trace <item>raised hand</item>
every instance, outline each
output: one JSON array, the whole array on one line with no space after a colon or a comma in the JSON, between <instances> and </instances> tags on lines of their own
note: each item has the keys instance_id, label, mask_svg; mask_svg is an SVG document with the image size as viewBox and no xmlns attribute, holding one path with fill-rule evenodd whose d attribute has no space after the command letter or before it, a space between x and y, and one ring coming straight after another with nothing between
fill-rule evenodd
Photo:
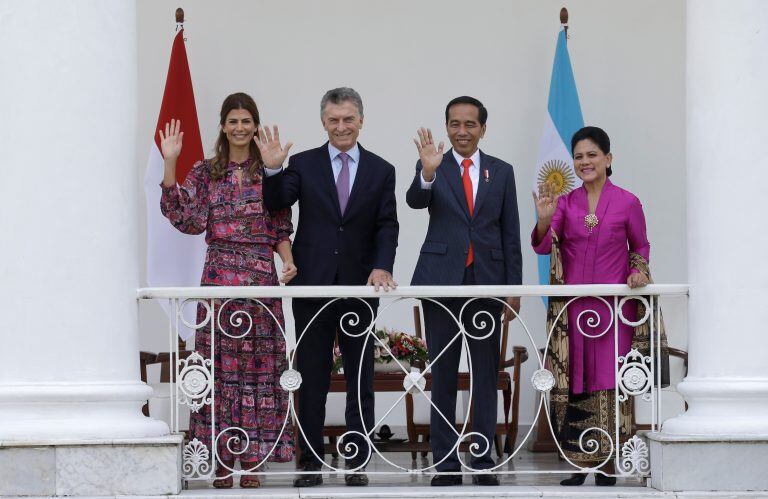
<instances>
[{"instance_id":1,"label":"raised hand","mask_svg":"<svg viewBox=\"0 0 768 499\"><path fill-rule=\"evenodd\" d=\"M293 144L292 142L287 142L285 147L281 147L278 126L274 125L272 131L267 127L259 127L258 132L253 138L260 152L264 163L267 168L274 169L280 168L288 155L289 150Z\"/></svg>"},{"instance_id":2,"label":"raised hand","mask_svg":"<svg viewBox=\"0 0 768 499\"><path fill-rule=\"evenodd\" d=\"M444 143L440 142L436 149L432 135L431 130L423 127L417 130L419 138L414 140L419 154L422 166L422 175L425 181L429 182L433 180L436 169L442 161L444 149Z\"/></svg>"},{"instance_id":3,"label":"raised hand","mask_svg":"<svg viewBox=\"0 0 768 499\"><path fill-rule=\"evenodd\" d=\"M166 123L163 131L162 129L158 131L161 141L160 146L162 154L165 160L177 160L181 152L184 132L181 132L181 124L180 120L172 119L170 123Z\"/></svg>"},{"instance_id":4,"label":"raised hand","mask_svg":"<svg viewBox=\"0 0 768 499\"><path fill-rule=\"evenodd\" d=\"M539 184L538 188L539 192L537 197L536 192L532 192L535 203L539 223L540 222L549 225L557 207L557 202L560 195L555 193L552 185L547 182Z\"/></svg>"}]
</instances>

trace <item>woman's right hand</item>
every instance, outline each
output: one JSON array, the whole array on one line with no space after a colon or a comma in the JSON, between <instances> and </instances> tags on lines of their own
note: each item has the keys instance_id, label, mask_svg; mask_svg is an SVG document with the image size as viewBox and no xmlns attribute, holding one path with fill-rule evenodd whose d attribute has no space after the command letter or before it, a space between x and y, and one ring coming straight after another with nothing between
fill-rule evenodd
<instances>
[{"instance_id":1,"label":"woman's right hand","mask_svg":"<svg viewBox=\"0 0 768 499\"><path fill-rule=\"evenodd\" d=\"M176 163L181 152L184 132L180 132L181 128L180 120L172 119L170 123L165 123L165 133L162 129L158 131L161 140L160 144L161 150L164 160L164 169L163 186L170 187L176 184Z\"/></svg>"},{"instance_id":2,"label":"woman's right hand","mask_svg":"<svg viewBox=\"0 0 768 499\"><path fill-rule=\"evenodd\" d=\"M292 261L283 262L282 275L279 281L284 284L286 284L292 280L297 274L297 268Z\"/></svg>"},{"instance_id":3,"label":"woman's right hand","mask_svg":"<svg viewBox=\"0 0 768 499\"><path fill-rule=\"evenodd\" d=\"M163 133L163 129L159 130L161 152L165 160L170 160L175 162L178 158L181 152L184 132L181 132L181 125L180 120L172 119L170 123L165 123L165 133Z\"/></svg>"},{"instance_id":4,"label":"woman's right hand","mask_svg":"<svg viewBox=\"0 0 768 499\"><path fill-rule=\"evenodd\" d=\"M538 223L548 227L551 223L552 218L556 210L559 194L556 194L550 184L545 182L538 185L539 192L538 195L534 192L532 193L536 208L538 220Z\"/></svg>"}]
</instances>

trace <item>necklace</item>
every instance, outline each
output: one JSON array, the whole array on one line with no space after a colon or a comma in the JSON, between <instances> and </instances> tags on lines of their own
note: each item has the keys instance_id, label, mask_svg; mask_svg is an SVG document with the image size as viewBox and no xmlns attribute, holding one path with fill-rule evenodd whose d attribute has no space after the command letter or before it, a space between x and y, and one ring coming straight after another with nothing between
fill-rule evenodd
<instances>
[{"instance_id":1,"label":"necklace","mask_svg":"<svg viewBox=\"0 0 768 499\"><path fill-rule=\"evenodd\" d=\"M584 222L586 227L587 228L589 233L591 234L593 229L599 224L599 221L595 214L589 213L591 214L587 214L584 218Z\"/></svg>"}]
</instances>

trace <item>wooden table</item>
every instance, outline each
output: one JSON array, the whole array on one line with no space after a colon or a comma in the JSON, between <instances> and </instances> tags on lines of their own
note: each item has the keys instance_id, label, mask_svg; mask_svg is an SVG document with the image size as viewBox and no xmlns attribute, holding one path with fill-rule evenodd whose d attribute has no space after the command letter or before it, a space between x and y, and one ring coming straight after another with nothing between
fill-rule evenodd
<instances>
[{"instance_id":1,"label":"wooden table","mask_svg":"<svg viewBox=\"0 0 768 499\"><path fill-rule=\"evenodd\" d=\"M396 372L374 372L374 392L400 392L404 391L403 381L406 374L401 371ZM426 442L413 442L409 441L399 442L375 441L376 447L380 452L430 452L430 444ZM347 431L346 426L324 426L324 436L330 437L332 443L326 444L325 451L329 454L335 453L336 449L334 439ZM344 374L332 374L329 392L346 393L346 379ZM510 374L505 371L498 374L497 389L506 394L510 392L512 381ZM468 391L470 387L470 373L461 371L458 375L458 391ZM432 377L431 372L424 375L426 382L425 391L431 391Z\"/></svg>"}]
</instances>

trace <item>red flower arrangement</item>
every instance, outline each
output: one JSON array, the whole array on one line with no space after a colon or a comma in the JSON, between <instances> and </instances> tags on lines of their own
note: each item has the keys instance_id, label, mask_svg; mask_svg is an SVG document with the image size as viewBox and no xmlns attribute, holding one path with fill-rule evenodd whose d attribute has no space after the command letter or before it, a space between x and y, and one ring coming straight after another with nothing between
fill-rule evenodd
<instances>
[{"instance_id":1,"label":"red flower arrangement","mask_svg":"<svg viewBox=\"0 0 768 499\"><path fill-rule=\"evenodd\" d=\"M374 341L374 362L381 364L385 364L394 363L393 358L401 361L406 361L412 366L417 361L427 362L428 357L426 344L423 339L401 331L391 330L387 328L375 330L376 337L380 341ZM335 346L333 353L333 373L339 373L343 365L339 346Z\"/></svg>"}]
</instances>

